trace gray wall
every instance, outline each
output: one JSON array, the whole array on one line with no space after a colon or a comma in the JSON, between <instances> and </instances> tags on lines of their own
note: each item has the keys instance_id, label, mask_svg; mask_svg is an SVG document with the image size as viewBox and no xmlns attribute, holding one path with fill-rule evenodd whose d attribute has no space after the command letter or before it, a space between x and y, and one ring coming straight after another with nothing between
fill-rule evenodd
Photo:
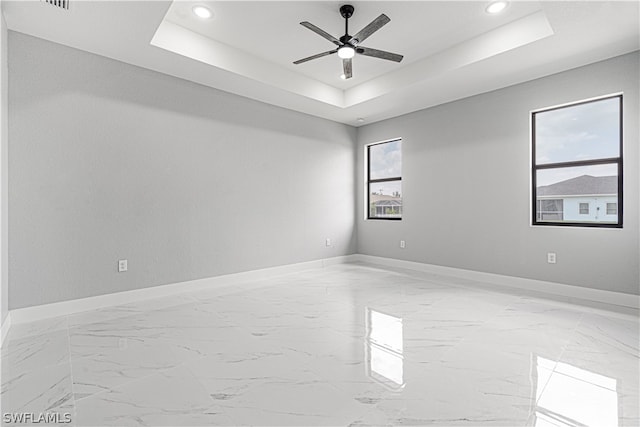
<instances>
[{"instance_id":1,"label":"gray wall","mask_svg":"<svg viewBox=\"0 0 640 427\"><path fill-rule=\"evenodd\" d=\"M2 215L2 255L6 257L6 195L8 186L10 251L7 268L2 269L2 318L6 312L6 275L10 273L9 308L23 307L360 252L361 253L638 294L639 247L638 53L629 55L360 128L357 133L353 128L267 105L17 33L9 32L9 148L11 156L7 169L6 72L2 77ZM529 110L620 91L625 92L625 227L621 230L530 227L529 222ZM405 218L400 222L364 221L364 144L398 136L403 137ZM117 259L129 259L129 272L117 274ZM558 252L558 264L546 264L547 251ZM407 249L399 249L399 239L407 240ZM328 236L335 246L324 247Z\"/></svg>"},{"instance_id":2,"label":"gray wall","mask_svg":"<svg viewBox=\"0 0 640 427\"><path fill-rule=\"evenodd\" d=\"M639 54L630 54L493 92L465 99L363 127L358 131L357 216L358 253L365 254L616 291L639 294L639 149L638 109ZM624 91L624 229L530 227L530 154L529 111L536 109L612 93ZM364 144L399 137L403 137L403 201L404 217L402 221L368 221L364 219ZM557 252L557 265L546 264L546 252ZM406 249L399 249L400 239L406 240Z\"/></svg>"},{"instance_id":3,"label":"gray wall","mask_svg":"<svg viewBox=\"0 0 640 427\"><path fill-rule=\"evenodd\" d=\"M9 308L16 308L348 254L355 251L355 128L278 108L14 32L9 32L9 128L10 277ZM117 274L117 259L128 258L129 272ZM331 238L334 246L326 248L324 238Z\"/></svg>"},{"instance_id":4,"label":"gray wall","mask_svg":"<svg viewBox=\"0 0 640 427\"><path fill-rule=\"evenodd\" d=\"M7 216L8 208L8 32L4 16L0 9L0 81L1 86L0 91L0 324L4 323L8 310L8 214ZM2 2L0 2L0 8L2 7Z\"/></svg>"}]
</instances>

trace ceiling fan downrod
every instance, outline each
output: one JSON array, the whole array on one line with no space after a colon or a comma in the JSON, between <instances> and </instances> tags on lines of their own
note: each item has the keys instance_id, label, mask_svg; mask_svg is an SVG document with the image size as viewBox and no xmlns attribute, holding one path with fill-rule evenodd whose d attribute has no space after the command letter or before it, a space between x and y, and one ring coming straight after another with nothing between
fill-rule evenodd
<instances>
[{"instance_id":1,"label":"ceiling fan downrod","mask_svg":"<svg viewBox=\"0 0 640 427\"><path fill-rule=\"evenodd\" d=\"M345 35L340 38L341 43L347 43L351 38L348 33L348 19L352 17L354 12L354 8L352 5L346 4L342 6L341 6L339 10L341 15L345 20Z\"/></svg>"}]
</instances>

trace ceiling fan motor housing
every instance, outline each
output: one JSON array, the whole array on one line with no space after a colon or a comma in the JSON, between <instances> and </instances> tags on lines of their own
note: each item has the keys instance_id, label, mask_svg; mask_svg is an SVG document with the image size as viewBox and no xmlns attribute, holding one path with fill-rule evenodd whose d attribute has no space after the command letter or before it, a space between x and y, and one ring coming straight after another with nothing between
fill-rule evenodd
<instances>
[{"instance_id":1,"label":"ceiling fan motor housing","mask_svg":"<svg viewBox=\"0 0 640 427\"><path fill-rule=\"evenodd\" d=\"M354 12L354 8L352 5L346 4L340 7L340 13L343 18L348 19L352 16Z\"/></svg>"}]
</instances>

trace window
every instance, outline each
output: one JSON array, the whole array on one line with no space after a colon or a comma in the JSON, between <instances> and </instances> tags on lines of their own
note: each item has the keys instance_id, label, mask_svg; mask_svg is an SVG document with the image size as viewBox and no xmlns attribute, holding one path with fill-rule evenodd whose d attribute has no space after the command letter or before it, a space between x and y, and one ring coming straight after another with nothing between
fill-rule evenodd
<instances>
[{"instance_id":1,"label":"window","mask_svg":"<svg viewBox=\"0 0 640 427\"><path fill-rule=\"evenodd\" d=\"M579 213L582 215L589 214L589 203L579 203Z\"/></svg>"},{"instance_id":2,"label":"window","mask_svg":"<svg viewBox=\"0 0 640 427\"><path fill-rule=\"evenodd\" d=\"M396 140L373 144L367 146L367 193L368 219L377 219L398 220L402 219L402 174L401 139Z\"/></svg>"},{"instance_id":3,"label":"window","mask_svg":"<svg viewBox=\"0 0 640 427\"><path fill-rule=\"evenodd\" d=\"M623 194L622 181L622 94L532 112L532 225L610 227L622 227L622 200ZM606 202L606 216L602 213Z\"/></svg>"},{"instance_id":4,"label":"window","mask_svg":"<svg viewBox=\"0 0 640 427\"><path fill-rule=\"evenodd\" d=\"M563 199L539 199L537 202L537 218L539 221L558 220L563 220Z\"/></svg>"}]
</instances>

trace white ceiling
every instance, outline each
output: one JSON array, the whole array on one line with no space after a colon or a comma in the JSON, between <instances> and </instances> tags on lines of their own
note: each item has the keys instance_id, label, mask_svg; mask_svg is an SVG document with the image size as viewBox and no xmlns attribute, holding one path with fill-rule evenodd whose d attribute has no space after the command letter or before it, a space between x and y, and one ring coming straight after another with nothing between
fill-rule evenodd
<instances>
[{"instance_id":1,"label":"white ceiling","mask_svg":"<svg viewBox=\"0 0 640 427\"><path fill-rule=\"evenodd\" d=\"M353 79L341 80L341 63L335 54L298 65L292 64L294 60L333 49L333 44L298 24L306 20L339 38L344 32L344 21L337 9L347 1L126 1L71 0L69 11L59 9L39 0L3 1L3 9L9 29L21 32L272 104L355 126L370 123L442 103L511 85L640 49L640 10L638 1L599 2L595 1L513 1L503 13L493 16L486 14L486 1L352 1L356 11L349 23L350 33L354 34L383 12L392 20L365 41L363 45L402 54L404 59L401 64L358 55L353 61ZM212 19L203 20L190 13L195 4L206 5L216 14Z\"/></svg>"}]
</instances>

